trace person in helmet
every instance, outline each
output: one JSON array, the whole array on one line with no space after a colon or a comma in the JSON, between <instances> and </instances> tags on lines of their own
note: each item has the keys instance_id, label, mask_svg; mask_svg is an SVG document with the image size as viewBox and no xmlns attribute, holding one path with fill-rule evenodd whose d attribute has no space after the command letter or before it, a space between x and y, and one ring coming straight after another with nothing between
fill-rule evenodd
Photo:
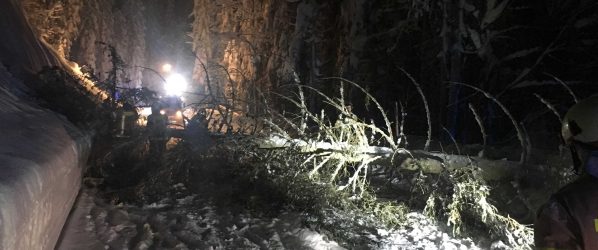
<instances>
[{"instance_id":1,"label":"person in helmet","mask_svg":"<svg viewBox=\"0 0 598 250\"><path fill-rule=\"evenodd\" d=\"M570 147L574 165L574 171L580 175L577 180L567 185L551 196L548 202L540 209L534 225L536 249L598 249L598 96L593 96L576 104L569 110L564 118L561 131L564 142Z\"/></svg>"},{"instance_id":2,"label":"person in helmet","mask_svg":"<svg viewBox=\"0 0 598 250\"><path fill-rule=\"evenodd\" d=\"M148 115L147 122L147 128L148 136L150 144L150 148L149 152L151 157L155 157L160 158L165 150L168 139L167 131L168 119L165 115L161 114L160 110L160 106L157 102L151 106L152 114Z\"/></svg>"}]
</instances>

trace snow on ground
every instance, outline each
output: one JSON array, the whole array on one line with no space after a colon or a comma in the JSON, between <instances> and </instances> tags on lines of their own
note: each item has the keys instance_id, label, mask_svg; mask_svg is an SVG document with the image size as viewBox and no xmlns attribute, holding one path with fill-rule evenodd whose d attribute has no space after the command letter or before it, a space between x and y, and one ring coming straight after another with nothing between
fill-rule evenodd
<instances>
[{"instance_id":1,"label":"snow on ground","mask_svg":"<svg viewBox=\"0 0 598 250\"><path fill-rule=\"evenodd\" d=\"M470 239L455 239L445 232L444 232L433 222L420 213L414 213L416 212L407 214L407 227L391 231L380 229L379 228L377 234L382 236L380 249L431 249L451 250L474 249L481 249Z\"/></svg>"},{"instance_id":2,"label":"snow on ground","mask_svg":"<svg viewBox=\"0 0 598 250\"><path fill-rule=\"evenodd\" d=\"M304 215L288 211L282 211L275 217L254 216L248 210L233 212L237 209L226 210L218 207L210 201L195 194L190 195L182 184L177 184L172 188L176 190L173 196L152 204L110 204L101 197L101 191L91 188L83 188L57 248L61 250L76 249L94 250L99 249L328 249L332 250L345 249L326 235L309 228L304 222ZM361 249L480 249L469 239L460 240L454 239L440 229L432 222L419 213L409 213L407 227L393 230L383 229L367 230L359 234L367 238L375 244L354 247Z\"/></svg>"},{"instance_id":3,"label":"snow on ground","mask_svg":"<svg viewBox=\"0 0 598 250\"><path fill-rule=\"evenodd\" d=\"M229 211L218 211L209 201L195 195L178 194L182 197L164 199L156 203L140 205L124 204L111 205L102 200L95 189L83 189L69 221L63 232L62 239L57 249L160 249L332 249L345 249L317 232L301 226L301 217L297 214L283 211L278 218L262 218L250 216L249 212L233 213ZM180 184L175 188L184 189Z\"/></svg>"}]
</instances>

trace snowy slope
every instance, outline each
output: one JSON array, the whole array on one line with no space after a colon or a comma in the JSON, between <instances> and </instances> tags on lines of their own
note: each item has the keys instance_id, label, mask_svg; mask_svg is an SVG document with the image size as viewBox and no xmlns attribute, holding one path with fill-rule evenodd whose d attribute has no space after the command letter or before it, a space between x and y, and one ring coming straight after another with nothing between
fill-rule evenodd
<instances>
[{"instance_id":1,"label":"snowy slope","mask_svg":"<svg viewBox=\"0 0 598 250\"><path fill-rule=\"evenodd\" d=\"M52 112L26 104L23 100L10 93L7 87L13 79L8 76L6 70L1 66L0 71L0 128L0 186L0 249L52 249L58 238L62 227L79 190L82 168L85 162L90 145L90 141L65 119Z\"/></svg>"},{"instance_id":2,"label":"snowy slope","mask_svg":"<svg viewBox=\"0 0 598 250\"><path fill-rule=\"evenodd\" d=\"M58 65L59 61L55 59L46 47L38 41L26 22L17 0L0 1L0 33L4 39L0 43L0 229L0 249L53 249L60 234L63 225L79 190L82 168L87 156L90 145L89 137L83 134L62 117L50 111L41 108L27 100L26 89L20 80L46 66Z\"/></svg>"}]
</instances>

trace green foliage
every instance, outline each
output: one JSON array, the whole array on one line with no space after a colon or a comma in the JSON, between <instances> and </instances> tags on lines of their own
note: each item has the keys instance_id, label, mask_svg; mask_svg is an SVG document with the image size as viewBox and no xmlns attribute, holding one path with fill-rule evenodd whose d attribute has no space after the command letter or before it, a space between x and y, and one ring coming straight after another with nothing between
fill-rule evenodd
<instances>
[{"instance_id":1,"label":"green foliage","mask_svg":"<svg viewBox=\"0 0 598 250\"><path fill-rule=\"evenodd\" d=\"M329 148L321 148L316 144L309 146L293 144L287 147L267 149L261 149L252 142L266 138L231 138L220 141L215 152L227 155L228 165L232 165L241 176L248 176L254 181L268 186L284 197L284 203L298 211L303 211L316 218L313 222L318 226L333 232L341 239L350 242L349 227L361 227L365 224L371 225L395 227L404 223L406 214L409 210L405 205L394 202L379 201L369 186L368 177L369 164L378 158L367 153L373 143L383 141L399 151L391 131L362 121L352 113L350 106L345 105L343 98L331 98L314 89L310 89L323 97L327 103L342 115L335 121L331 121L326 113L314 114L309 112L300 87L297 100L283 97L298 109L300 114L278 114L273 110L268 111L274 117L264 120L271 128L290 142L296 136L303 141L328 143ZM307 131L307 123L317 123L319 128L317 131ZM383 114L380 104L366 92Z\"/></svg>"},{"instance_id":2,"label":"green foliage","mask_svg":"<svg viewBox=\"0 0 598 250\"><path fill-rule=\"evenodd\" d=\"M351 187L352 193L357 194L361 197L368 187L367 182L369 167L374 162L382 157L371 153L373 145L383 143L398 154L409 153L405 150L398 147L392 131L391 124L379 102L364 89L355 83L339 78L333 78L340 81L340 98L329 97L319 90L309 87L297 85L297 92L298 100L287 97L281 97L293 105L299 110L300 114L279 114L271 109L270 113L279 118L279 123L266 119L266 123L275 131L279 132L284 139L290 141L297 139L314 144L296 148L298 152L309 155L302 161L302 167L310 168L309 175L314 181L329 183L337 186L341 190ZM346 104L344 97L344 87L347 83L361 91L372 100L378 109L387 127L381 128L372 123L367 123L354 114L351 106ZM334 120L322 110L320 114L311 113L304 99L303 89L307 89L322 97L325 103L338 112L338 117ZM317 124L317 130L306 133L307 124ZM292 139L291 135L298 137Z\"/></svg>"},{"instance_id":3,"label":"green foliage","mask_svg":"<svg viewBox=\"0 0 598 250\"><path fill-rule=\"evenodd\" d=\"M305 161L308 156L302 153L300 148L294 147L276 150L261 150L247 141L238 141L235 147L228 147L224 150L220 149L219 152L230 152L235 157L230 157L229 161L244 175L249 176L255 181L267 183L286 197L288 205L299 211L305 211L312 215L319 216L324 220L328 211L333 210L338 212L356 214L373 223L382 223L388 226L396 226L401 224L404 220L407 210L405 206L390 202L380 202L370 190L365 190L360 197L355 196L350 190L340 189L334 183L319 181L310 176L311 167L297 163Z\"/></svg>"},{"instance_id":4,"label":"green foliage","mask_svg":"<svg viewBox=\"0 0 598 250\"><path fill-rule=\"evenodd\" d=\"M108 76L105 80L97 82L97 86L109 93L112 100L111 104L114 109L116 106L115 101L117 89L119 88L119 82L127 82L125 69L128 67L123 60L117 51L117 49L112 45L104 42L98 41L97 43L104 46L105 51L110 59L112 64L111 70L108 72Z\"/></svg>"},{"instance_id":5,"label":"green foliage","mask_svg":"<svg viewBox=\"0 0 598 250\"><path fill-rule=\"evenodd\" d=\"M500 213L495 206L491 204L489 200L490 188L484 183L480 169L472 165L466 168L456 169L450 172L446 173L442 176L447 187L452 187L442 190L442 189L431 192L426 202L424 213L432 218L446 221L448 226L452 227L453 234L458 235L469 234L482 231L489 231L491 238L503 240L504 242L517 249L530 249L533 244L533 230L526 226L522 225L513 219Z\"/></svg>"},{"instance_id":6,"label":"green foliage","mask_svg":"<svg viewBox=\"0 0 598 250\"><path fill-rule=\"evenodd\" d=\"M99 98L88 92L82 84L77 79L62 69L56 67L54 68L47 68L38 73L39 82L33 86L36 91L37 95L47 102L49 108L66 116L72 122L80 126L88 126L88 128L97 129L102 127L101 123L106 121L102 121L104 116L109 116L109 110L102 109L99 105Z\"/></svg>"}]
</instances>

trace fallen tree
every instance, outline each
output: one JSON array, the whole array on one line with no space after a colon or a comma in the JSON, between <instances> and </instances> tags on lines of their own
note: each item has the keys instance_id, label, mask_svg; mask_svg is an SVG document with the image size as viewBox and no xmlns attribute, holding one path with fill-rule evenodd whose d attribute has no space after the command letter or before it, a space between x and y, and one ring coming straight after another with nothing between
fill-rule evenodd
<instances>
[{"instance_id":1,"label":"fallen tree","mask_svg":"<svg viewBox=\"0 0 598 250\"><path fill-rule=\"evenodd\" d=\"M250 152L258 158L244 162L257 162L252 170L268 177L271 181L289 191L290 196L306 190L305 185L325 187L326 192L315 192L324 197L344 197L345 201L329 204L344 204L354 202L353 208L372 215L382 221L400 225L402 213L389 211L401 211L392 207L409 207L422 210L431 217L445 222L452 228L455 235L474 234L495 241L500 241L511 247L531 250L533 243L532 229L519 223L493 205L489 197L491 188L488 183L501 181L508 182L517 178L522 169L530 169L517 162L502 160L496 161L483 158L429 152L421 150L409 150L404 147L403 137L395 138L395 134L403 135L402 131L392 131L390 122L380 104L362 88L352 82L340 81L340 98L329 97L314 88L297 85L297 99L281 96L285 100L294 105L297 113L277 113L272 109L268 109L268 116L261 121L266 127L257 135L250 136L249 140L236 141L230 151ZM382 201L376 197L371 184L374 168L385 169L389 172L412 172L410 184L414 186L409 195L420 199L414 204L392 201ZM372 122L366 122L355 115L343 98L343 88L346 83L362 91L377 106L386 127L378 127ZM320 95L339 115L333 118L323 111L318 114L310 113L302 92L306 89ZM490 232L481 236L480 232ZM305 198L295 197L300 200Z\"/></svg>"}]
</instances>

